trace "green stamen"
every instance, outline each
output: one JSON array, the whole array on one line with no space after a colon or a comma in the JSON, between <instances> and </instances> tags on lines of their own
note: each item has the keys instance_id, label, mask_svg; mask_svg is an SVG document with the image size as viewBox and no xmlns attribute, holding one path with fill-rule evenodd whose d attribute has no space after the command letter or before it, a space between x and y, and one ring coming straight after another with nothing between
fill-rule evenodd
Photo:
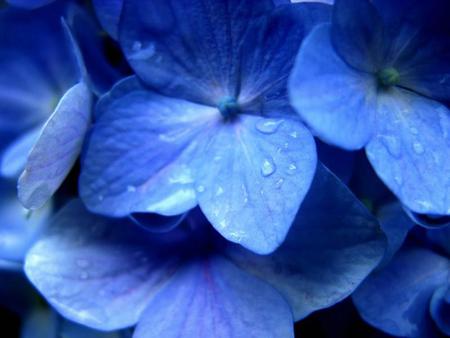
<instances>
[{"instance_id":1,"label":"green stamen","mask_svg":"<svg viewBox=\"0 0 450 338\"><path fill-rule=\"evenodd\" d=\"M218 108L222 116L226 119L232 118L237 115L240 111L240 107L235 98L231 97L226 97L218 103Z\"/></svg>"}]
</instances>

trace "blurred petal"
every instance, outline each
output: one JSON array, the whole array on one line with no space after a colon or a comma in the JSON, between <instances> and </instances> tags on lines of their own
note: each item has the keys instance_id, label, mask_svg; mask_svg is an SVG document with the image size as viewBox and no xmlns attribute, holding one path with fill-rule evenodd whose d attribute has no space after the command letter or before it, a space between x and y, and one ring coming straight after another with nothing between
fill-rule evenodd
<instances>
[{"instance_id":1,"label":"blurred petal","mask_svg":"<svg viewBox=\"0 0 450 338\"><path fill-rule=\"evenodd\" d=\"M16 262L21 262L29 248L33 245L45 228L52 209L51 203L49 203L42 209L34 212L30 212L25 209L17 199L15 186L0 180L0 259L10 260Z\"/></svg>"},{"instance_id":2,"label":"blurred petal","mask_svg":"<svg viewBox=\"0 0 450 338\"><path fill-rule=\"evenodd\" d=\"M378 127L377 135L366 147L367 156L378 175L406 206L414 212L443 215L450 214L450 156L450 112L444 105L399 88L392 88L390 91L379 95L377 122Z\"/></svg>"},{"instance_id":3,"label":"blurred petal","mask_svg":"<svg viewBox=\"0 0 450 338\"><path fill-rule=\"evenodd\" d=\"M125 2L121 20L120 42L128 60L138 76L148 85L167 95L178 97L209 105L216 105L225 97L236 97L238 93L238 79L240 71L239 60L240 45L251 22L274 8L271 0L230 0L218 1L196 0L132 0ZM246 47L253 49L253 44Z\"/></svg>"},{"instance_id":4,"label":"blurred petal","mask_svg":"<svg viewBox=\"0 0 450 338\"><path fill-rule=\"evenodd\" d=\"M10 178L17 178L24 169L27 161L28 156L33 146L41 133L42 125L25 133L12 142L9 146L7 146L4 152L0 158L0 173L3 177Z\"/></svg>"},{"instance_id":5,"label":"blurred petal","mask_svg":"<svg viewBox=\"0 0 450 338\"><path fill-rule=\"evenodd\" d=\"M272 252L282 243L308 190L314 175L316 164L316 155L314 141L310 134L300 122L278 119L268 119L246 115L241 115L232 123L224 123L210 130L210 140L204 148L200 148L196 160L194 174L198 201L203 212L216 229L228 240L238 243L255 252L263 254Z\"/></svg>"},{"instance_id":6,"label":"blurred petal","mask_svg":"<svg viewBox=\"0 0 450 338\"><path fill-rule=\"evenodd\" d=\"M169 232L178 226L186 217L187 213L174 216L163 216L158 214L152 213L132 213L129 217L133 222L142 227L152 232L159 233Z\"/></svg>"},{"instance_id":7,"label":"blurred petal","mask_svg":"<svg viewBox=\"0 0 450 338\"><path fill-rule=\"evenodd\" d=\"M47 308L41 307L37 307L31 310L25 317L21 327L21 333L20 338L34 338L38 337L47 338L56 338L59 336L58 331L58 319L56 313Z\"/></svg>"},{"instance_id":8,"label":"blurred petal","mask_svg":"<svg viewBox=\"0 0 450 338\"><path fill-rule=\"evenodd\" d=\"M27 9L34 9L48 4L56 0L6 0L10 5L19 7Z\"/></svg>"},{"instance_id":9,"label":"blurred petal","mask_svg":"<svg viewBox=\"0 0 450 338\"><path fill-rule=\"evenodd\" d=\"M447 285L437 289L434 293L430 305L430 309L432 318L440 329L445 335L450 336L450 289L449 285Z\"/></svg>"},{"instance_id":10,"label":"blurred petal","mask_svg":"<svg viewBox=\"0 0 450 338\"><path fill-rule=\"evenodd\" d=\"M211 336L219 338L260 337L274 338L283 337L294 337L291 312L288 305L278 292L260 280L246 273L221 257L212 257L191 264L179 270L173 278L151 301L136 329L134 338L193 338Z\"/></svg>"},{"instance_id":11,"label":"blurred petal","mask_svg":"<svg viewBox=\"0 0 450 338\"><path fill-rule=\"evenodd\" d=\"M96 14L101 24L108 34L113 38L117 40L119 31L119 21L122 10L123 4L123 0L93 0L93 3Z\"/></svg>"},{"instance_id":12,"label":"blurred petal","mask_svg":"<svg viewBox=\"0 0 450 338\"><path fill-rule=\"evenodd\" d=\"M399 252L394 258L384 269L374 272L358 289L353 296L355 304L364 320L381 330L393 335L411 337L431 337L434 329L429 313L429 305L430 299L435 289L447 282L450 263L448 259L426 250L418 249L412 249Z\"/></svg>"},{"instance_id":13,"label":"blurred petal","mask_svg":"<svg viewBox=\"0 0 450 338\"><path fill-rule=\"evenodd\" d=\"M211 119L220 116L216 109L162 96L148 90L140 85L135 78L129 78L116 85L112 91L101 99L97 107L97 116L84 158L80 180L80 194L89 209L108 215L124 216L134 212L154 212L170 216L182 213L192 208L197 204L190 165L195 156L194 152L198 142L205 138Z\"/></svg>"},{"instance_id":14,"label":"blurred petal","mask_svg":"<svg viewBox=\"0 0 450 338\"><path fill-rule=\"evenodd\" d=\"M70 89L62 98L54 112L45 125L39 138L30 154L24 171L18 181L18 195L24 206L30 209L36 209L42 207L59 187L71 169L79 155L90 121L92 99L90 91L84 83L79 83Z\"/></svg>"},{"instance_id":15,"label":"blurred petal","mask_svg":"<svg viewBox=\"0 0 450 338\"><path fill-rule=\"evenodd\" d=\"M386 245L386 240L376 220L338 179L323 167L319 166L311 188L285 241L278 250L268 256L258 256L234 246L228 248L228 255L241 267L274 285L287 299L293 310L295 320L302 319L312 312L333 305L348 296L379 262L383 255Z\"/></svg>"},{"instance_id":16,"label":"blurred petal","mask_svg":"<svg viewBox=\"0 0 450 338\"><path fill-rule=\"evenodd\" d=\"M131 335L124 331L105 332L91 329L81 325L76 324L67 320L61 320L59 335L55 338L59 337L64 338L131 338Z\"/></svg>"},{"instance_id":17,"label":"blurred petal","mask_svg":"<svg viewBox=\"0 0 450 338\"><path fill-rule=\"evenodd\" d=\"M124 220L113 220L96 216L87 212L80 201L72 201L56 215L49 230L28 253L25 264L25 272L31 281L57 311L69 319L93 328L103 330L112 330L134 325L147 305L149 301L172 276L180 262L180 256L176 253L180 246L175 244L171 246L163 241L154 240L148 232Z\"/></svg>"},{"instance_id":18,"label":"blurred petal","mask_svg":"<svg viewBox=\"0 0 450 338\"><path fill-rule=\"evenodd\" d=\"M330 25L326 24L317 27L305 40L299 52L294 69L291 76L289 86L291 103L303 119L318 137L328 143L350 150L364 147L372 135L376 109L377 88L375 80L371 75L356 71L345 64L335 52L331 44L329 31Z\"/></svg>"}]
</instances>

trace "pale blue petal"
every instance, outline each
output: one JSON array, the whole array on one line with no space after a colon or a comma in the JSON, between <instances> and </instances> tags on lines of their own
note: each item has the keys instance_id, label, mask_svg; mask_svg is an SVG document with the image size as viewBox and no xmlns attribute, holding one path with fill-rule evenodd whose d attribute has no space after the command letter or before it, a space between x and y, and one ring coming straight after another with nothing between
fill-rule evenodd
<instances>
[{"instance_id":1,"label":"pale blue petal","mask_svg":"<svg viewBox=\"0 0 450 338\"><path fill-rule=\"evenodd\" d=\"M197 261L179 270L170 282L152 299L137 326L134 338L193 338L204 337L227 338L263 338L294 337L292 315L288 305L277 291L262 281L244 272L228 261L218 256Z\"/></svg>"},{"instance_id":2,"label":"pale blue petal","mask_svg":"<svg viewBox=\"0 0 450 338\"><path fill-rule=\"evenodd\" d=\"M193 171L198 201L203 212L216 229L228 240L238 243L255 252L265 254L272 252L282 243L308 190L314 175L317 158L314 141L307 129L299 122L286 119L269 119L247 115L240 115L231 123L220 123L214 129L210 129L209 142L199 150Z\"/></svg>"},{"instance_id":3,"label":"pale blue petal","mask_svg":"<svg viewBox=\"0 0 450 338\"><path fill-rule=\"evenodd\" d=\"M36 209L42 207L59 187L67 176L80 153L84 138L90 123L91 115L92 96L85 83L79 83L68 90L59 103L54 112L46 123L38 140L32 150L28 158L25 169L19 179L18 186L18 195L23 205L29 209Z\"/></svg>"},{"instance_id":4,"label":"pale blue petal","mask_svg":"<svg viewBox=\"0 0 450 338\"><path fill-rule=\"evenodd\" d=\"M227 253L238 265L272 284L285 296L292 308L295 320L300 320L314 311L333 305L348 296L377 265L383 256L386 245L386 240L376 220L368 211L336 177L323 167L319 166L311 188L285 241L278 250L268 256L258 256L236 246L229 247Z\"/></svg>"},{"instance_id":5,"label":"pale blue petal","mask_svg":"<svg viewBox=\"0 0 450 338\"><path fill-rule=\"evenodd\" d=\"M389 92L381 93L379 97L377 119L377 136L367 145L366 152L368 157L377 174L397 197L411 210L418 213L444 215L450 214L450 155L450 111L442 104L399 88L392 88Z\"/></svg>"},{"instance_id":6,"label":"pale blue petal","mask_svg":"<svg viewBox=\"0 0 450 338\"><path fill-rule=\"evenodd\" d=\"M306 123L319 138L328 143L350 150L358 149L364 147L369 140L373 132L376 109L377 88L375 79L369 74L359 72L349 67L334 51L330 38L330 25L325 24L317 27L305 40L300 50L296 60L295 66L290 78L289 91L291 103Z\"/></svg>"},{"instance_id":7,"label":"pale blue petal","mask_svg":"<svg viewBox=\"0 0 450 338\"><path fill-rule=\"evenodd\" d=\"M104 330L113 330L135 325L149 301L171 277L180 263L180 257L177 252L179 245L172 245L151 236L150 233L125 220L114 220L89 214L80 201L74 200L61 210L52 221L51 228L28 252L25 263L25 271L29 279L57 311L66 318L95 329Z\"/></svg>"}]
</instances>

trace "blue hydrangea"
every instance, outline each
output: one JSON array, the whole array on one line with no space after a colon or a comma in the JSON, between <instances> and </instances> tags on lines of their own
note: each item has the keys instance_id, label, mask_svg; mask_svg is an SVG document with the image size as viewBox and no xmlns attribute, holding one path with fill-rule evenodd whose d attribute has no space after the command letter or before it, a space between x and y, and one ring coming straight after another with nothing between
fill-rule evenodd
<instances>
[{"instance_id":1,"label":"blue hydrangea","mask_svg":"<svg viewBox=\"0 0 450 338\"><path fill-rule=\"evenodd\" d=\"M290 83L291 102L302 118L316 135L327 142L349 150L364 148L369 159L378 175L397 197L413 212L437 215L450 215L450 112L445 103L450 97L450 29L444 13L448 13L448 2L439 0L426 1L354 0L338 0L334 6L332 23L318 26L305 41L298 55Z\"/></svg>"}]
</instances>

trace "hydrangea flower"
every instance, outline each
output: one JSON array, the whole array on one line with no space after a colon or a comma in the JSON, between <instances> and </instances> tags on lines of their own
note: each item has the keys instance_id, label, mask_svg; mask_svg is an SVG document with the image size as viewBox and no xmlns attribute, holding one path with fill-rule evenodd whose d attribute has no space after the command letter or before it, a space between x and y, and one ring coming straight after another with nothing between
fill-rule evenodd
<instances>
[{"instance_id":1,"label":"hydrangea flower","mask_svg":"<svg viewBox=\"0 0 450 338\"><path fill-rule=\"evenodd\" d=\"M80 181L80 196L92 212L118 217L137 212L151 212L169 216L183 213L198 205L216 229L226 238L259 253L270 253L281 244L311 183L316 165L316 152L313 138L289 106L285 85L297 51L306 33L318 23L328 19L329 6L321 4L300 4L275 7L271 0L181 1L152 0L148 1L124 1L120 25L119 40L126 56L137 75L122 81L100 100L96 109L96 118L83 159Z\"/></svg>"},{"instance_id":2,"label":"hydrangea flower","mask_svg":"<svg viewBox=\"0 0 450 338\"><path fill-rule=\"evenodd\" d=\"M26 275L51 304L64 316L79 323L101 330L113 330L138 324L133 337L201 337L207 335L217 337L293 337L293 320L299 320L315 310L332 305L349 295L354 289L381 260L385 247L385 238L374 218L339 180L322 167L319 167L314 183L285 241L277 251L267 256L259 256L219 236L197 209L189 213L182 224L174 230L163 234L149 232L131 223L127 219L107 218L89 213L79 200L74 200L61 210L51 223L49 230L28 253L25 265Z\"/></svg>"},{"instance_id":3,"label":"hydrangea flower","mask_svg":"<svg viewBox=\"0 0 450 338\"><path fill-rule=\"evenodd\" d=\"M0 11L0 66L2 70L0 77L0 131L15 131L18 135L2 154L1 163L1 173L8 177L15 177L22 172L18 183L19 197L24 206L30 209L41 208L58 188L72 167L80 152L84 136L89 126L92 98L90 90L82 77L83 69L76 57L77 52L70 43L61 21L65 8L56 3L34 11L26 11L10 8Z\"/></svg>"},{"instance_id":4,"label":"hydrangea flower","mask_svg":"<svg viewBox=\"0 0 450 338\"><path fill-rule=\"evenodd\" d=\"M368 277L353 295L353 299L363 318L372 325L392 335L406 337L437 337L450 334L450 227L443 229L430 230L426 232L426 239L419 242L407 243L384 268L376 271Z\"/></svg>"},{"instance_id":5,"label":"hydrangea flower","mask_svg":"<svg viewBox=\"0 0 450 338\"><path fill-rule=\"evenodd\" d=\"M335 4L332 23L318 26L305 41L298 55L290 82L290 95L293 106L316 135L325 141L349 150L365 147L366 154L378 175L399 199L411 210L418 213L440 215L450 215L450 111L442 101L450 100L450 28L445 13L449 12L448 1L337 0Z\"/></svg>"}]
</instances>

